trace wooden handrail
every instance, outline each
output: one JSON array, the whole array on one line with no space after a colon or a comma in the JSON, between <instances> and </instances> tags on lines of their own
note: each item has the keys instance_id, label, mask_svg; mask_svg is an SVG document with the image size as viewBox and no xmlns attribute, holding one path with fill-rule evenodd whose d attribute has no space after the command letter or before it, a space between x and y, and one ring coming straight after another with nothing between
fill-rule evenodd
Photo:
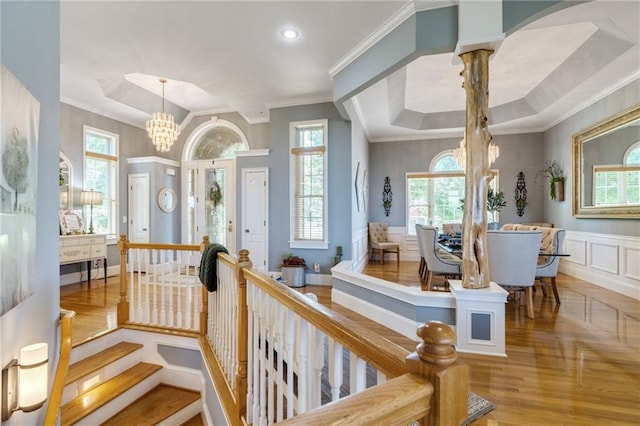
<instances>
[{"instance_id":1,"label":"wooden handrail","mask_svg":"<svg viewBox=\"0 0 640 426\"><path fill-rule=\"evenodd\" d=\"M245 277L283 305L294 311L303 318L366 361L389 378L397 377L407 372L405 361L409 351L380 336L374 332L308 298L302 294L278 283L253 269L243 269Z\"/></svg>"},{"instance_id":2,"label":"wooden handrail","mask_svg":"<svg viewBox=\"0 0 640 426\"><path fill-rule=\"evenodd\" d=\"M67 373L69 364L71 349L72 321L75 316L75 311L61 310L60 317L60 354L46 412L45 416L44 425L49 426L55 425L60 409L65 380Z\"/></svg>"},{"instance_id":3,"label":"wooden handrail","mask_svg":"<svg viewBox=\"0 0 640 426\"><path fill-rule=\"evenodd\" d=\"M364 391L346 397L308 412L293 417L277 424L289 426L300 425L369 425L373 424L386 425L400 425L405 426L418 418L427 416L429 409L429 403L434 391L433 385L426 378L412 374L405 374Z\"/></svg>"}]
</instances>

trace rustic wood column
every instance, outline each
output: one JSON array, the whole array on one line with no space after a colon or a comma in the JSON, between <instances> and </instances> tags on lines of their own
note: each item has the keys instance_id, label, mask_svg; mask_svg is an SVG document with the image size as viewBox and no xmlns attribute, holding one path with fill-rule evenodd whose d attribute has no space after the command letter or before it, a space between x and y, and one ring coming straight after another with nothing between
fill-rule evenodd
<instances>
[{"instance_id":1,"label":"rustic wood column","mask_svg":"<svg viewBox=\"0 0 640 426\"><path fill-rule=\"evenodd\" d=\"M488 84L489 80L488 69L489 58L494 51L481 49L464 53L460 55L464 65L464 69L461 73L464 79L463 86L466 92L466 164L465 195L463 223L463 256L462 285L466 288L484 288L489 287L490 282L487 253L487 211L486 207L488 187L492 177L489 167L488 148L492 138L488 128L487 120L488 110Z\"/></svg>"},{"instance_id":2,"label":"rustic wood column","mask_svg":"<svg viewBox=\"0 0 640 426\"><path fill-rule=\"evenodd\" d=\"M242 269L252 269L252 263L249 257L249 251L245 249L240 249L239 254L237 268L238 295L237 330L238 328L237 345L237 361L235 399L239 418L246 417L247 381L247 377L248 349L247 345L248 337L248 317L247 294L247 282Z\"/></svg>"},{"instance_id":3,"label":"rustic wood column","mask_svg":"<svg viewBox=\"0 0 640 426\"><path fill-rule=\"evenodd\" d=\"M118 243L117 243L120 254L120 299L117 305L117 323L119 327L129 321L129 305L127 291L127 270L126 266L127 264L126 257L128 248L127 245L129 243L125 234L121 234Z\"/></svg>"},{"instance_id":4,"label":"rustic wood column","mask_svg":"<svg viewBox=\"0 0 640 426\"><path fill-rule=\"evenodd\" d=\"M468 384L468 366L457 361L457 354L454 345L456 341L456 335L449 325L436 321L430 321L417 329L417 334L423 341L417 345L416 350L406 358L407 371L428 378L434 388L434 394L432 398L428 415L420 421L423 426L442 425L460 425L467 418Z\"/></svg>"}]
</instances>

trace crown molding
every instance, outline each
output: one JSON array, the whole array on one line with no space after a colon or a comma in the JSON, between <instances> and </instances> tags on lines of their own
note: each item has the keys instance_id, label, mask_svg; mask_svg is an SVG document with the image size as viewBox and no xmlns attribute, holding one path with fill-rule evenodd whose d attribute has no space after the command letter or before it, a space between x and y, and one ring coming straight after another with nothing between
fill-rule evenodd
<instances>
[{"instance_id":1,"label":"crown molding","mask_svg":"<svg viewBox=\"0 0 640 426\"><path fill-rule=\"evenodd\" d=\"M325 97L307 98L302 98L294 100L284 101L280 102L276 102L265 104L269 109L282 108L297 106L317 104L322 103L333 102L333 98L330 96L323 96Z\"/></svg>"},{"instance_id":2,"label":"crown molding","mask_svg":"<svg viewBox=\"0 0 640 426\"><path fill-rule=\"evenodd\" d=\"M130 164L153 163L158 163L167 165L175 167L180 167L180 163L177 161L164 158L156 156L147 156L143 157L132 157L127 159L127 163Z\"/></svg>"}]
</instances>

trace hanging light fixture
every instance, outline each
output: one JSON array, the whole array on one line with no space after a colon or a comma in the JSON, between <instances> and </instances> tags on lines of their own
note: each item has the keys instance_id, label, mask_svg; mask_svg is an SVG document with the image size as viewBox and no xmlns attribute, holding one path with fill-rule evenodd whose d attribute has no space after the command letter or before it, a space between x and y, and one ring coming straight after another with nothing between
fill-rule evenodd
<instances>
[{"instance_id":1,"label":"hanging light fixture","mask_svg":"<svg viewBox=\"0 0 640 426\"><path fill-rule=\"evenodd\" d=\"M165 152L169 151L172 145L178 137L180 133L180 126L174 122L174 118L171 114L165 113L165 96L164 87L167 80L162 78L159 80L162 84L162 112L153 113L152 119L146 122L146 129L152 142L156 147L157 151L161 152Z\"/></svg>"},{"instance_id":2,"label":"hanging light fixture","mask_svg":"<svg viewBox=\"0 0 640 426\"><path fill-rule=\"evenodd\" d=\"M464 137L460 142L460 147L453 150L453 155L456 161L461 168L465 171L466 165L466 143ZM499 156L499 147L493 144L494 143L489 143L488 150L488 154L489 165L493 164Z\"/></svg>"}]
</instances>

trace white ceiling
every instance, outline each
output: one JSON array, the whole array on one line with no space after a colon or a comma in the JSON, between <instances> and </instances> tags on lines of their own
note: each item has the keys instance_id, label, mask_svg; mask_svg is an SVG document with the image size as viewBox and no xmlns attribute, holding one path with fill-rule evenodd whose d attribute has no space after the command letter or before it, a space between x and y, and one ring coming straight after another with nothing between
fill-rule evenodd
<instances>
[{"instance_id":1,"label":"white ceiling","mask_svg":"<svg viewBox=\"0 0 640 426\"><path fill-rule=\"evenodd\" d=\"M332 100L332 79L328 71L367 42L372 35L388 29L392 17L407 6L408 1L172 1L61 1L61 101L140 127L162 106L160 77L166 78L166 108L180 122L195 115L237 110L251 123L268 121L269 108ZM494 134L545 130L615 88L640 76L640 1L596 1L565 9L535 22L507 37L490 62L490 128ZM461 135L464 118L464 94L459 73L463 65L453 65L453 53L422 57L355 96L354 100L369 140L378 141ZM297 28L301 38L287 42L280 35L282 28ZM442 5L443 1L420 2L421 7L429 3Z\"/></svg>"}]
</instances>

